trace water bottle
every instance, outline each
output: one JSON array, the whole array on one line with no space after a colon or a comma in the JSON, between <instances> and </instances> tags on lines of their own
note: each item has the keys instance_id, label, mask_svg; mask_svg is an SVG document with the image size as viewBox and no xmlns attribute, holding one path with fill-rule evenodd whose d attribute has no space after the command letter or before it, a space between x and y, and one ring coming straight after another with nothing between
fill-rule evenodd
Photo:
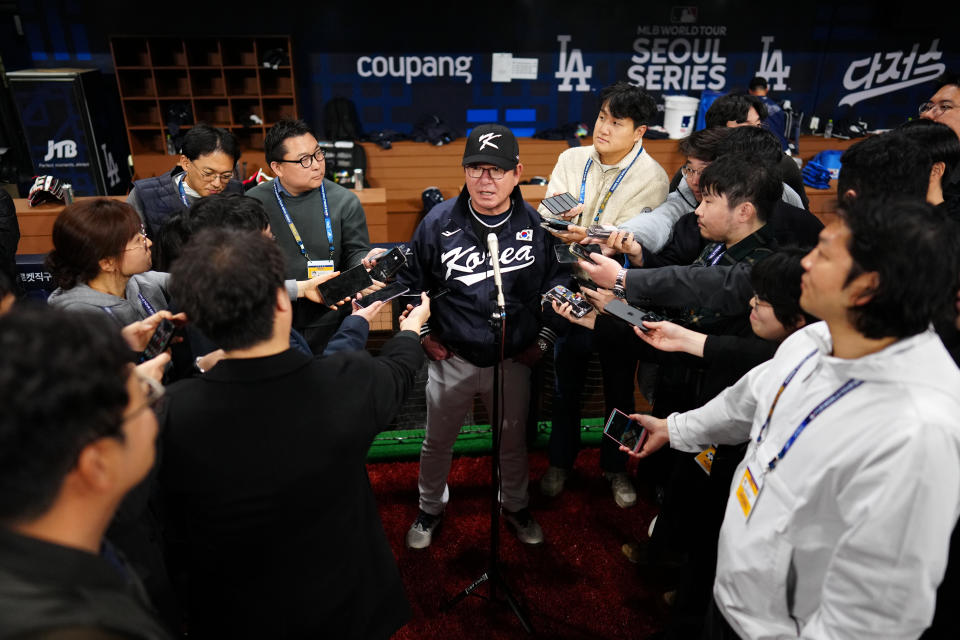
<instances>
[{"instance_id":1,"label":"water bottle","mask_svg":"<svg viewBox=\"0 0 960 640\"><path fill-rule=\"evenodd\" d=\"M824 138L831 138L833 129L833 123L832 119L828 119L828 121L824 131Z\"/></svg>"}]
</instances>

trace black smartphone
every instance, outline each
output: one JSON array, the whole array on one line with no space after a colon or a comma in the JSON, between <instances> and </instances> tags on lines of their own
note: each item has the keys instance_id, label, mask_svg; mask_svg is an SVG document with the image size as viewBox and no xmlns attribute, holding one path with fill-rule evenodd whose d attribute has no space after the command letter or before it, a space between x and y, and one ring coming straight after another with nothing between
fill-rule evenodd
<instances>
[{"instance_id":1,"label":"black smartphone","mask_svg":"<svg viewBox=\"0 0 960 640\"><path fill-rule=\"evenodd\" d=\"M159 324L143 352L141 361L145 361L153 358L161 354L168 348L177 328L173 322L164 317Z\"/></svg>"},{"instance_id":2,"label":"black smartphone","mask_svg":"<svg viewBox=\"0 0 960 640\"><path fill-rule=\"evenodd\" d=\"M405 310L407 304L410 304L414 306L419 306L421 303L421 297L420 293L403 293L402 296ZM450 289L445 287L440 287L439 289L433 290L427 292L431 302L450 293Z\"/></svg>"},{"instance_id":3,"label":"black smartphone","mask_svg":"<svg viewBox=\"0 0 960 640\"><path fill-rule=\"evenodd\" d=\"M590 256L590 254L597 253L601 253L600 245L592 244L584 245L577 243L568 244L568 251L578 258L580 258L592 262L594 262Z\"/></svg>"},{"instance_id":4,"label":"black smartphone","mask_svg":"<svg viewBox=\"0 0 960 640\"><path fill-rule=\"evenodd\" d=\"M542 205L555 215L560 215L572 209L578 205L580 202L569 193L565 193L543 199L541 202Z\"/></svg>"},{"instance_id":5,"label":"black smartphone","mask_svg":"<svg viewBox=\"0 0 960 640\"><path fill-rule=\"evenodd\" d=\"M403 250L403 245L391 248L390 250L376 258L376 264L370 269L369 274L374 280L384 282L397 273L406 262L406 257Z\"/></svg>"},{"instance_id":6,"label":"black smartphone","mask_svg":"<svg viewBox=\"0 0 960 640\"><path fill-rule=\"evenodd\" d=\"M577 258L569 250L566 244L558 244L554 246L554 250L557 261L561 264L573 264L577 262Z\"/></svg>"},{"instance_id":7,"label":"black smartphone","mask_svg":"<svg viewBox=\"0 0 960 640\"><path fill-rule=\"evenodd\" d=\"M563 285L557 285L542 295L542 306L556 300L559 304L570 303L571 307L571 314L580 319L595 309L581 294L573 292Z\"/></svg>"},{"instance_id":8,"label":"black smartphone","mask_svg":"<svg viewBox=\"0 0 960 640\"><path fill-rule=\"evenodd\" d=\"M604 434L635 453L641 449L647 438L647 433L645 429L626 414L618 409L614 409L608 418L604 428Z\"/></svg>"},{"instance_id":9,"label":"black smartphone","mask_svg":"<svg viewBox=\"0 0 960 640\"><path fill-rule=\"evenodd\" d=\"M546 229L550 229L560 231L566 231L572 223L568 221L552 218L543 218L540 226Z\"/></svg>"},{"instance_id":10,"label":"black smartphone","mask_svg":"<svg viewBox=\"0 0 960 640\"><path fill-rule=\"evenodd\" d=\"M650 330L643 325L643 321L653 322L662 321L664 318L655 313L634 307L619 299L613 299L604 307L603 311L628 323L639 328L642 331L646 332Z\"/></svg>"},{"instance_id":11,"label":"black smartphone","mask_svg":"<svg viewBox=\"0 0 960 640\"><path fill-rule=\"evenodd\" d=\"M597 238L606 239L614 232L618 230L618 228L612 225L607 225L593 224L588 227L587 232L588 236Z\"/></svg>"},{"instance_id":12,"label":"black smartphone","mask_svg":"<svg viewBox=\"0 0 960 640\"><path fill-rule=\"evenodd\" d=\"M352 297L357 293L373 284L372 279L361 263L342 272L337 276L318 285L317 288L325 304L332 305L348 297Z\"/></svg>"},{"instance_id":13,"label":"black smartphone","mask_svg":"<svg viewBox=\"0 0 960 640\"><path fill-rule=\"evenodd\" d=\"M397 282L393 282L380 289L362 297L356 300L357 304L362 307L366 307L375 302L380 301L387 302L408 292L409 288Z\"/></svg>"},{"instance_id":14,"label":"black smartphone","mask_svg":"<svg viewBox=\"0 0 960 640\"><path fill-rule=\"evenodd\" d=\"M598 286L593 281L588 278L582 277L575 275L575 279L580 289L589 289L593 291L598 291Z\"/></svg>"}]
</instances>

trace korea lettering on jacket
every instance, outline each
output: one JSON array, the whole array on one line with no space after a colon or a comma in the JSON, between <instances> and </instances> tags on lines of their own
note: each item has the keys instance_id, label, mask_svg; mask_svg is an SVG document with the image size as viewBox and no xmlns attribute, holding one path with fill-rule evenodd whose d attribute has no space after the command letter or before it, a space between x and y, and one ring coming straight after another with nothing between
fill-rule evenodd
<instances>
[{"instance_id":1,"label":"korea lettering on jacket","mask_svg":"<svg viewBox=\"0 0 960 640\"><path fill-rule=\"evenodd\" d=\"M416 230L411 245L413 256L398 278L413 291L436 292L446 288L450 292L432 302L429 331L448 348L478 366L490 366L497 361L494 345L494 336L489 320L494 307L495 288L491 260L486 243L486 227L478 225L485 237L479 237L468 203L468 195L465 189L458 198L437 204ZM557 284L570 285L571 276L568 269L557 262L553 248L558 241L539 226L541 216L523 201L518 187L512 195L513 212L503 224L491 230L497 234L499 246L499 259L507 312L507 334L505 338L505 356L509 358L529 346L542 330L551 337L566 329L566 323L550 309L542 312L540 306L541 295Z\"/></svg>"}]
</instances>

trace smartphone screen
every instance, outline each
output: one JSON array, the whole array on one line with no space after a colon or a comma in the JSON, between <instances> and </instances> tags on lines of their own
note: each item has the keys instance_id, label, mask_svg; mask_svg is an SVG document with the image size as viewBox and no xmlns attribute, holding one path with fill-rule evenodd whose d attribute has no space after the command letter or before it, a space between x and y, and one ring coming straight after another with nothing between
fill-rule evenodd
<instances>
[{"instance_id":1,"label":"smartphone screen","mask_svg":"<svg viewBox=\"0 0 960 640\"><path fill-rule=\"evenodd\" d=\"M590 256L591 253L601 253L600 247L594 244L584 245L577 243L573 243L569 245L569 252L579 258L592 262L594 262Z\"/></svg>"},{"instance_id":2,"label":"smartphone screen","mask_svg":"<svg viewBox=\"0 0 960 640\"><path fill-rule=\"evenodd\" d=\"M362 307L366 307L375 302L380 301L387 302L408 292L409 288L397 282L393 282L381 289L364 296L357 300L357 304Z\"/></svg>"},{"instance_id":3,"label":"smartphone screen","mask_svg":"<svg viewBox=\"0 0 960 640\"><path fill-rule=\"evenodd\" d=\"M334 304L347 297L352 297L358 292L370 286L373 282L363 265L359 264L342 272L337 276L318 285L317 288L326 304Z\"/></svg>"},{"instance_id":4,"label":"smartphone screen","mask_svg":"<svg viewBox=\"0 0 960 640\"><path fill-rule=\"evenodd\" d=\"M573 264L577 262L577 258L573 255L565 244L554 245L554 250L557 261L561 264Z\"/></svg>"},{"instance_id":5,"label":"smartphone screen","mask_svg":"<svg viewBox=\"0 0 960 640\"><path fill-rule=\"evenodd\" d=\"M647 433L644 428L626 414L614 408L608 419L604 428L604 434L634 452L640 451L647 437Z\"/></svg>"},{"instance_id":6,"label":"smartphone screen","mask_svg":"<svg viewBox=\"0 0 960 640\"><path fill-rule=\"evenodd\" d=\"M143 360L145 361L153 358L164 352L168 348L176 330L175 324L164 317L159 324L143 352Z\"/></svg>"},{"instance_id":7,"label":"smartphone screen","mask_svg":"<svg viewBox=\"0 0 960 640\"><path fill-rule=\"evenodd\" d=\"M372 278L382 282L395 275L406 262L406 258L402 251L401 247L394 247L376 258L376 263L371 269L369 273Z\"/></svg>"}]
</instances>

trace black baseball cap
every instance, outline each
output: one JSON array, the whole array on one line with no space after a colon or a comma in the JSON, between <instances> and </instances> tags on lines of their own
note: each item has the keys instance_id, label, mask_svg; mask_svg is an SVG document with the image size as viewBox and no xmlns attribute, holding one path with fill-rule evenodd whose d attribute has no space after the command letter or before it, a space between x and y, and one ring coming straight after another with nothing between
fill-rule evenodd
<instances>
[{"instance_id":1,"label":"black baseball cap","mask_svg":"<svg viewBox=\"0 0 960 640\"><path fill-rule=\"evenodd\" d=\"M496 124L485 124L475 127L471 132L467 141L462 162L463 166L474 164L491 164L506 170L513 170L519 162L519 152L517 140L510 129L504 126Z\"/></svg>"}]
</instances>

